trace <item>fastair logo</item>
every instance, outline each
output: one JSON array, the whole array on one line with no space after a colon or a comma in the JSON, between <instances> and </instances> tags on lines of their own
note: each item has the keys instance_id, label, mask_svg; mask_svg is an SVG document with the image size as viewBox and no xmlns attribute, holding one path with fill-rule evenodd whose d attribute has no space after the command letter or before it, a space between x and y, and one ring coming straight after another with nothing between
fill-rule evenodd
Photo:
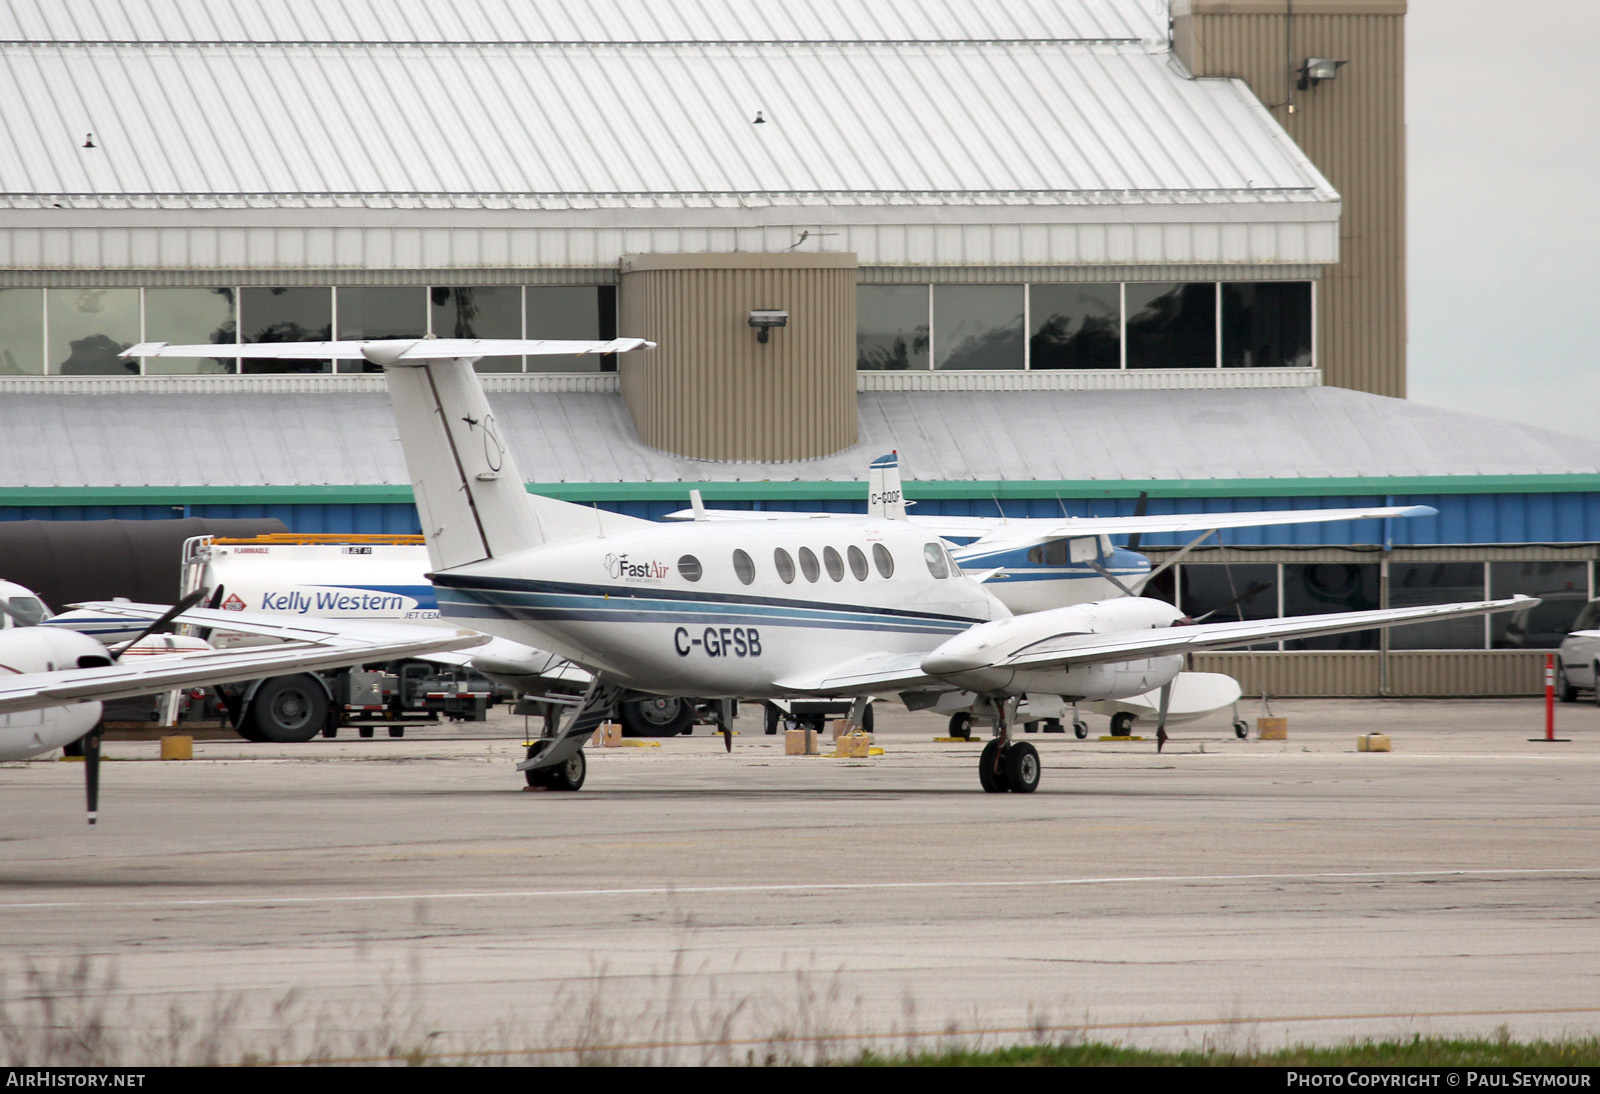
<instances>
[{"instance_id":1,"label":"fastair logo","mask_svg":"<svg viewBox=\"0 0 1600 1094\"><path fill-rule=\"evenodd\" d=\"M605 570L612 579L628 579L661 580L668 576L669 570L666 565L654 560L640 562L630 560L628 555L611 553L605 556L604 561Z\"/></svg>"},{"instance_id":2,"label":"fastair logo","mask_svg":"<svg viewBox=\"0 0 1600 1094\"><path fill-rule=\"evenodd\" d=\"M223 610L238 611L243 611L246 607L245 602L236 594L232 594L225 599L220 606Z\"/></svg>"}]
</instances>

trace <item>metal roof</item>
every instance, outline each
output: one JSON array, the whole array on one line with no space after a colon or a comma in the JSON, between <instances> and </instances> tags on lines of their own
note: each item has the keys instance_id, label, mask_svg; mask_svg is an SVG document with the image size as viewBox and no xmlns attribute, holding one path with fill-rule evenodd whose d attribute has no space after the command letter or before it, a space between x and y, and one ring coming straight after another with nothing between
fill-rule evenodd
<instances>
[{"instance_id":1,"label":"metal roof","mask_svg":"<svg viewBox=\"0 0 1600 1094\"><path fill-rule=\"evenodd\" d=\"M543 18L511 41L506 0L459 0L438 4L120 2L27 0L5 6L0 48L0 201L14 208L224 209L363 207L426 209L748 209L761 206L882 207L985 205L1016 206L1015 217L1061 217L1060 206L1242 206L1274 220L1335 219L1339 197L1239 80L1189 79L1166 49L1163 4L1074 0L997 5L970 0L896 5L676 3L516 6L519 19Z\"/></svg>"},{"instance_id":2,"label":"metal roof","mask_svg":"<svg viewBox=\"0 0 1600 1094\"><path fill-rule=\"evenodd\" d=\"M39 42L536 42L1002 40L1030 39L1167 41L1168 0L1011 0L1004 4L974 0L873 0L873 4L818 0L584 0L578 3L518 3L513 0L243 0L164 0L158 4L127 0L9 0L0 10L0 39Z\"/></svg>"},{"instance_id":3,"label":"metal roof","mask_svg":"<svg viewBox=\"0 0 1600 1094\"><path fill-rule=\"evenodd\" d=\"M817 460L774 464L697 462L651 449L640 442L619 394L492 394L490 398L524 475L531 481L579 483L861 481L870 458L897 449L908 480L991 481L1293 480L1463 476L1600 475L1600 441L1343 389L1321 388L1227 391L969 392L865 392L859 395L860 442L848 450ZM0 488L404 485L408 480L386 396L379 394L329 393L240 395L14 395L0 402Z\"/></svg>"}]
</instances>

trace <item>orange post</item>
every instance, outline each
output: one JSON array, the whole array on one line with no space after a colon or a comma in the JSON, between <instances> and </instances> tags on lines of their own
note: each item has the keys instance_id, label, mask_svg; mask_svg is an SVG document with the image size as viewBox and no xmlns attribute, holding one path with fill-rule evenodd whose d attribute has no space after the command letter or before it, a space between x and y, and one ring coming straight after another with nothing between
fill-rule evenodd
<instances>
[{"instance_id":1,"label":"orange post","mask_svg":"<svg viewBox=\"0 0 1600 1094\"><path fill-rule=\"evenodd\" d=\"M1554 654L1547 654L1545 670L1546 726L1545 740L1554 741L1555 682L1554 671Z\"/></svg>"}]
</instances>

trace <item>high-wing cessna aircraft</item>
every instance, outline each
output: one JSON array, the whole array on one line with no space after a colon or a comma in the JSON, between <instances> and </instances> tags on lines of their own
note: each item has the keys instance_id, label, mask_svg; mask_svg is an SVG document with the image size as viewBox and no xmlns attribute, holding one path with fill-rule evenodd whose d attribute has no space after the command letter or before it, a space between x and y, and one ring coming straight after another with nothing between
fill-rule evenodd
<instances>
[{"instance_id":1,"label":"high-wing cessna aircraft","mask_svg":"<svg viewBox=\"0 0 1600 1094\"><path fill-rule=\"evenodd\" d=\"M19 596L0 598L0 680L0 760L27 759L83 740L90 825L97 819L99 732L102 702L151 694L178 687L205 686L285 672L309 671L440 650L462 649L483 643L486 637L471 631L429 631L404 625L313 620L302 621L253 612L199 612L181 615L185 621L232 627L278 638L279 645L241 650L207 650L121 659L144 635L114 649L85 634L36 625L42 612L31 612ZM171 609L116 601L94 604L101 612L152 621L144 633L149 634L192 608L205 589Z\"/></svg>"},{"instance_id":2,"label":"high-wing cessna aircraft","mask_svg":"<svg viewBox=\"0 0 1600 1094\"><path fill-rule=\"evenodd\" d=\"M1040 763L1033 746L1012 736L1017 706L1029 693L1085 699L1134 694L1171 683L1187 652L1512 609L1529 604L1526 598L1245 622L1189 624L1171 604L1135 597L1015 616L981 584L964 575L941 540L907 521L855 518L668 526L528 494L471 364L483 356L538 353L621 352L650 347L638 338L595 343L409 339L243 346L244 356L361 359L384 368L444 618L568 657L596 674L581 704L531 747L520 768L532 783L577 790L586 776L582 744L617 698L632 694L725 698L720 726L731 748L730 699L851 695L860 711L869 695L898 692L914 706L943 691L969 691L996 728L978 763L980 783L988 791L1032 792L1039 783ZM214 350L149 342L126 351L127 356L202 356Z\"/></svg>"}]
</instances>

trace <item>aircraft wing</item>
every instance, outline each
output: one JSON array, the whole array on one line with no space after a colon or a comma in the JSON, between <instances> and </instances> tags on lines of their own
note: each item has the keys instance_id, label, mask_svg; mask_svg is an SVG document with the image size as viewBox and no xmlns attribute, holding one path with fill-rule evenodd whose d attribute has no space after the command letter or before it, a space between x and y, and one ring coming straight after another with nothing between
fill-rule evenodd
<instances>
[{"instance_id":1,"label":"aircraft wing","mask_svg":"<svg viewBox=\"0 0 1600 1094\"><path fill-rule=\"evenodd\" d=\"M906 653L885 653L872 654L833 666L820 672L802 674L774 682L777 687L788 692L828 695L858 694L874 690L898 690L908 688L949 687L945 683L927 674L920 665L928 652Z\"/></svg>"},{"instance_id":2,"label":"aircraft wing","mask_svg":"<svg viewBox=\"0 0 1600 1094\"><path fill-rule=\"evenodd\" d=\"M385 660L442 650L461 649L481 644L487 638L479 632L372 623L339 625L337 620L334 627L321 630L322 640L293 639L284 644L239 650L202 651L118 662L105 666L0 677L0 714L89 701L128 698L181 687L194 687Z\"/></svg>"},{"instance_id":3,"label":"aircraft wing","mask_svg":"<svg viewBox=\"0 0 1600 1094\"><path fill-rule=\"evenodd\" d=\"M924 670L935 676L981 668L1048 669L1084 664L1135 660L1167 655L1237 647L1275 640L1314 637L1397 625L1524 609L1539 603L1536 598L1518 596L1500 600L1326 614L1266 620L1221 622L1094 634L1074 634L1051 637L1001 656L987 655L975 647L970 653L959 648L960 635L921 662Z\"/></svg>"},{"instance_id":4,"label":"aircraft wing","mask_svg":"<svg viewBox=\"0 0 1600 1094\"><path fill-rule=\"evenodd\" d=\"M423 338L375 343L379 346L398 346L409 340L411 346L389 356L389 360L424 360L508 356L610 354L654 347L655 343L639 338L622 338L605 340L498 339L445 339ZM366 351L376 344L370 341L323 341L243 344L176 345L160 342L140 343L121 353L122 357L172 356L182 357L207 357L230 356L306 360L373 360Z\"/></svg>"}]
</instances>

